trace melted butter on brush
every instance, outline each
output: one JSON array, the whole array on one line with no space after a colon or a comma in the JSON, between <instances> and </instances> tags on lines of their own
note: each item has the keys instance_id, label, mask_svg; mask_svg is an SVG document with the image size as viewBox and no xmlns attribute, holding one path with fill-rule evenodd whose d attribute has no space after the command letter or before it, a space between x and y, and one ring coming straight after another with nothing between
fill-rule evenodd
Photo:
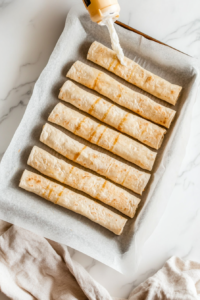
<instances>
[{"instance_id":1,"label":"melted butter on brush","mask_svg":"<svg viewBox=\"0 0 200 300\"><path fill-rule=\"evenodd\" d=\"M119 38L116 31L114 26L114 22L113 18L109 17L102 19L102 25L106 25L109 31L111 39L111 43L113 51L116 53L119 60L121 64L125 66L126 65L124 59L124 54L122 49L120 45Z\"/></svg>"}]
</instances>

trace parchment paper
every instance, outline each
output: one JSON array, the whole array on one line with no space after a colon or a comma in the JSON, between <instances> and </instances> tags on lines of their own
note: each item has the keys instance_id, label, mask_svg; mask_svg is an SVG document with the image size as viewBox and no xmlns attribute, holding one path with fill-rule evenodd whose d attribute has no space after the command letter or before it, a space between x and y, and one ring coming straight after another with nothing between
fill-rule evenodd
<instances>
[{"instance_id":1,"label":"parchment paper","mask_svg":"<svg viewBox=\"0 0 200 300\"><path fill-rule=\"evenodd\" d=\"M0 167L0 218L27 229L52 240L65 244L86 254L121 272L128 273L132 265L136 269L143 245L155 229L165 210L166 205L176 179L179 168L184 156L186 145L189 137L192 107L195 99L199 82L199 61L167 47L145 39L141 36L117 26L116 27L125 55L139 63L143 67L168 80L183 87L183 91L176 107L177 114L174 122L167 134L161 148L158 152L158 157L152 173L151 181L144 193L136 216L133 220L129 220L121 236L116 236L105 229L81 216L60 207L53 205L47 201L18 188L19 181L23 171L26 168L33 171L26 163L32 147L36 145L63 159L65 159L39 142L39 136L50 112L58 102L58 96L59 90L66 79L65 75L74 62L78 59L90 65L102 70L100 67L86 60L88 50L92 42L96 40L110 47L110 41L108 32L106 28L93 23L85 10L73 8L68 15L64 30L54 50L46 67L38 80L24 116L2 160ZM93 148L116 157L110 153L83 140L66 131L63 131L70 136ZM110 73L114 78L133 89L143 94L147 94L139 89ZM148 96L157 102L169 107L174 107L148 94ZM120 161L125 161L117 157Z\"/></svg>"}]
</instances>

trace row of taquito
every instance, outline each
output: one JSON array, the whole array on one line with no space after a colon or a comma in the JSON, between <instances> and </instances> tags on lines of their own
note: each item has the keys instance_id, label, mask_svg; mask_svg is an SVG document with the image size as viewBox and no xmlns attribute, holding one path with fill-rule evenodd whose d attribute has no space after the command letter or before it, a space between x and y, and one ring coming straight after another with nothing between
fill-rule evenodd
<instances>
[{"instance_id":1,"label":"row of taquito","mask_svg":"<svg viewBox=\"0 0 200 300\"><path fill-rule=\"evenodd\" d=\"M134 215L140 200L124 190L104 179L84 171L56 158L38 147L34 147L27 163L43 174L79 190L115 208L130 217ZM155 160L156 154L144 146L115 131L96 122L89 118L66 107L59 103L49 117L49 121L59 125L93 143L98 145L147 170L151 170ZM63 133L50 125L46 124L43 129L40 140L47 145L68 158L140 194L141 194L148 182L151 175L139 171L122 163L73 140ZM59 98L68 102L96 117L106 123L156 149L160 147L166 131L158 126L126 112L104 100L82 90L69 81L62 87ZM156 123L169 128L176 113L172 110L162 107L146 97L134 92L120 84L107 75L78 62L73 65L67 76L97 91L119 104ZM21 187L57 204L83 215L117 234L121 234L127 220L95 202L39 175L25 171L20 182ZM88 58L123 78L158 97L159 91L154 87L154 92L146 83L140 86L136 79L136 67L132 65L124 70L116 63L116 59L108 48L104 47L105 52L112 60L108 66L108 60L101 58L102 45L94 42L88 54ZM177 95L173 92L171 98L168 102L173 101ZM163 82L169 91L170 86ZM127 77L131 71L132 76Z\"/></svg>"}]
</instances>

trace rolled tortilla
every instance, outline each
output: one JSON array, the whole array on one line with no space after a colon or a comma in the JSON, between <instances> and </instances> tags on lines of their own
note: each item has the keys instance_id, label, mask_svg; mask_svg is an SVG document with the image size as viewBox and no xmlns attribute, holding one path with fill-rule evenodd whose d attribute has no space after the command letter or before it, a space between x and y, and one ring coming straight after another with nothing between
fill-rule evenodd
<instances>
[{"instance_id":1,"label":"rolled tortilla","mask_svg":"<svg viewBox=\"0 0 200 300\"><path fill-rule=\"evenodd\" d=\"M91 46L88 53L87 59L95 63L108 70L129 82L135 85L145 91L171 104L175 105L179 97L182 87L177 85L172 84L158 76L146 70L132 60L128 58L124 58L126 65L121 65L114 51L95 41Z\"/></svg>"},{"instance_id":2,"label":"rolled tortilla","mask_svg":"<svg viewBox=\"0 0 200 300\"><path fill-rule=\"evenodd\" d=\"M150 174L145 173L140 171L121 162L107 155L92 149L67 136L67 135L62 132L49 124L45 124L42 132L40 137L40 141L64 156L73 161L104 176L110 179L110 180L130 189L131 190L139 194L142 194L150 178Z\"/></svg>"},{"instance_id":3,"label":"rolled tortilla","mask_svg":"<svg viewBox=\"0 0 200 300\"><path fill-rule=\"evenodd\" d=\"M28 161L28 165L29 165L39 171L39 172L60 182L70 186L85 193L98 200L118 210L128 216L132 218L134 217L137 208L140 201L139 199L122 189L108 181L104 180L103 178L99 177L75 167L59 159L38 147L34 146L29 157Z\"/></svg>"},{"instance_id":4,"label":"rolled tortilla","mask_svg":"<svg viewBox=\"0 0 200 300\"><path fill-rule=\"evenodd\" d=\"M61 89L59 96L60 99L65 101L86 112L103 122L130 136L151 147L155 149L159 149L163 141L166 130L152 123L125 111L117 106L111 104L107 101L92 94L87 92L80 88L71 81L67 80L64 84Z\"/></svg>"},{"instance_id":5,"label":"rolled tortilla","mask_svg":"<svg viewBox=\"0 0 200 300\"><path fill-rule=\"evenodd\" d=\"M57 124L77 135L117 155L135 164L144 169L151 171L157 154L141 144L109 128L104 126L88 117L71 109L60 103L56 105L56 106L50 115L47 121Z\"/></svg>"},{"instance_id":6,"label":"rolled tortilla","mask_svg":"<svg viewBox=\"0 0 200 300\"><path fill-rule=\"evenodd\" d=\"M169 108L163 106L155 102L149 98L128 88L106 74L79 61L77 61L71 68L68 73L67 77L80 83L91 89L96 91L112 100L114 102L120 105L129 109L135 113L153 122L168 128L170 127L171 123L175 116L176 112Z\"/></svg>"},{"instance_id":7,"label":"rolled tortilla","mask_svg":"<svg viewBox=\"0 0 200 300\"><path fill-rule=\"evenodd\" d=\"M94 222L106 228L111 231L117 235L121 234L125 225L128 220L123 217L118 215L108 209L86 197L85 197L70 190L37 174L25 170L20 181L19 187L25 190L33 193L53 203L68 209L79 214L84 216Z\"/></svg>"}]
</instances>

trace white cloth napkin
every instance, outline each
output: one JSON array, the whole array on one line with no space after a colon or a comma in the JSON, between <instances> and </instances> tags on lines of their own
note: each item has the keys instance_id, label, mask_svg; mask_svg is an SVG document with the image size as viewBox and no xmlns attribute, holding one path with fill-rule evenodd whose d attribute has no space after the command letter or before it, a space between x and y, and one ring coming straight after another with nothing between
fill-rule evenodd
<instances>
[{"instance_id":1,"label":"white cloth napkin","mask_svg":"<svg viewBox=\"0 0 200 300\"><path fill-rule=\"evenodd\" d=\"M129 298L131 300L143 300L141 299L149 300L153 299L154 300L162 299L171 300L194 300L200 299L200 263L195 262L191 261L184 261L177 257L173 257L168 260L160 271L159 271L153 276L148 279L143 283L135 289L132 292Z\"/></svg>"},{"instance_id":2,"label":"white cloth napkin","mask_svg":"<svg viewBox=\"0 0 200 300\"><path fill-rule=\"evenodd\" d=\"M82 266L72 260L69 254L67 246L62 245L43 238L16 226L12 226L7 223L0 221L0 233L3 233L0 237L0 290L10 298L14 300L85 300L113 300L108 292L90 276ZM160 271L132 291L129 300L187 300L200 299L200 264L192 261L184 261L176 257L172 257L163 267Z\"/></svg>"}]
</instances>

